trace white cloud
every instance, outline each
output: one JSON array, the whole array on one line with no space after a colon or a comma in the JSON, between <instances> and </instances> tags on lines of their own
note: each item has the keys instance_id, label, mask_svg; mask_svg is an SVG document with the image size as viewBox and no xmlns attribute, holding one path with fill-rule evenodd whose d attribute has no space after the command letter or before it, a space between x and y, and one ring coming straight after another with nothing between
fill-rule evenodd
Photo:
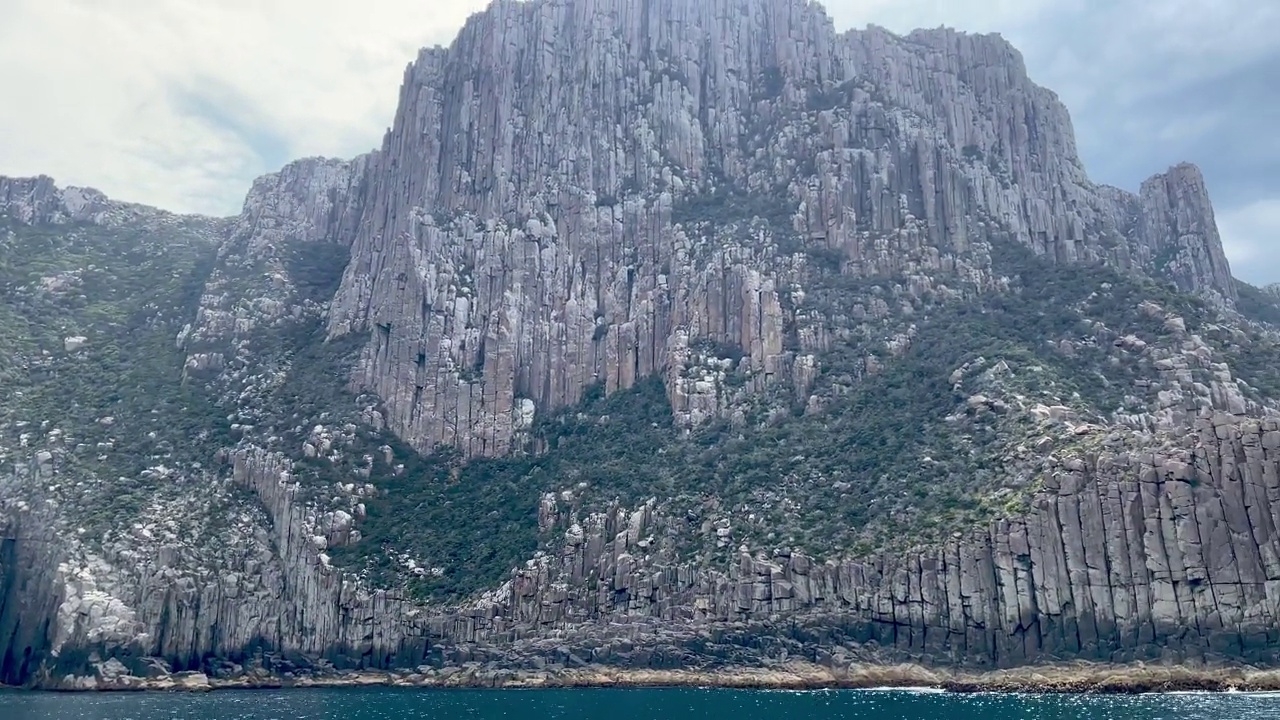
<instances>
[{"instance_id":1,"label":"white cloud","mask_svg":"<svg viewBox=\"0 0 1280 720\"><path fill-rule=\"evenodd\" d=\"M5 0L0 36L0 123L0 173L15 175L50 174L62 184L91 185L117 197L178 210L228 214L236 211L253 176L276 169L276 158L262 156L275 143L282 158L312 155L350 156L376 146L393 115L403 69L421 46L448 42L469 14L483 7L482 0L391 0L358 4L336 0L52 0ZM216 122L200 111L213 111L227 122Z\"/></svg>"}]
</instances>

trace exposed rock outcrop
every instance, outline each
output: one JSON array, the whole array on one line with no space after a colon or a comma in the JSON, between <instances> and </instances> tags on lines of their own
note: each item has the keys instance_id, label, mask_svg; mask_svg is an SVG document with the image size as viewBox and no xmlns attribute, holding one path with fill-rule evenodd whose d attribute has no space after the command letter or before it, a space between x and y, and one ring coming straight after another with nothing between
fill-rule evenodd
<instances>
[{"instance_id":1,"label":"exposed rock outcrop","mask_svg":"<svg viewBox=\"0 0 1280 720\"><path fill-rule=\"evenodd\" d=\"M1280 576L1280 424L1219 417L1201 420L1192 446L1155 452L1108 450L1066 461L1046 478L1028 516L1004 521L930 551L845 562L816 562L798 552L746 553L724 572L688 567L649 549L645 538L664 531L653 504L628 511L618 507L575 523L560 554L538 558L500 589L469 607L430 612L388 592L368 592L327 564L310 539L317 521L304 517L282 460L259 453L234 456L235 477L262 497L273 521L272 556L190 585L179 568L102 567L122 596L93 586L92 569L52 571L37 544L51 538L10 528L3 572L12 594L3 619L22 642L10 643L5 680L22 679L22 663L51 647L117 648L126 637L139 651L191 667L210 654L239 662L266 648L299 663L325 658L342 666L395 667L500 659L515 666L576 653L583 661L642 667L718 661L745 663L780 657L903 660L1004 667L1051 660L1080 659L1117 662L1164 659L1276 661Z\"/></svg>"},{"instance_id":2,"label":"exposed rock outcrop","mask_svg":"<svg viewBox=\"0 0 1280 720\"><path fill-rule=\"evenodd\" d=\"M325 310L332 290L326 277L343 265L362 207L369 155L348 162L316 158L298 160L276 173L259 178L251 188L240 216L231 221L226 242L220 247L216 266L206 284L194 322L184 328L177 342L187 355L185 374L218 379L229 397L239 397L254 374L251 365L264 359L263 334L278 333L298 322L318 318Z\"/></svg>"},{"instance_id":3,"label":"exposed rock outcrop","mask_svg":"<svg viewBox=\"0 0 1280 720\"><path fill-rule=\"evenodd\" d=\"M470 455L501 455L511 450L522 405L540 413L575 402L594 381L620 389L653 372L676 375L689 343L704 339L740 348L763 383L794 383L796 358L819 348L806 332L789 351L783 329L797 322L793 248L830 251L849 276L954 273L953 285L987 287L985 241L995 223L1040 254L1065 262L1099 260L1176 279L1181 287L1233 297L1234 289L1199 172L1185 164L1149 180L1139 196L1090 184L1079 162L1068 112L1053 94L1029 81L1020 54L998 36L920 30L903 39L877 28L837 35L820 6L806 1L660 0L640 6L620 0L577 0L572 2L500 3L470 20L451 48L424 50L406 73L397 117L370 172L369 206L330 317L330 335L367 330L372 336L356 381L386 402L389 427L421 450L445 442ZM745 211L768 219L752 228L711 231L697 222L736 219L716 206L700 214L687 208L694 196L719 189L757 198ZM681 395L672 376L672 400L691 421L724 410Z\"/></svg>"},{"instance_id":4,"label":"exposed rock outcrop","mask_svg":"<svg viewBox=\"0 0 1280 720\"><path fill-rule=\"evenodd\" d=\"M1235 294L1230 270L1217 229L1215 217L1202 174L1196 166L1184 163L1173 167L1166 173L1154 176L1142 184L1139 199L1138 224L1128 230L1140 239L1139 245L1144 251L1142 258L1144 268L1173 279L1181 289L1196 292L1216 292L1233 299Z\"/></svg>"},{"instance_id":5,"label":"exposed rock outcrop","mask_svg":"<svg viewBox=\"0 0 1280 720\"><path fill-rule=\"evenodd\" d=\"M195 687L310 668L571 667L595 663L643 669L806 659L831 667L898 660L992 668L1060 660L1210 660L1280 664L1280 439L1275 392L1256 380L1266 323L1245 331L1212 314L1237 297L1202 176L1180 164L1131 193L1090 183L1079 161L1067 109L1028 79L1019 53L999 37L934 30L899 37L879 28L837 34L821 8L806 0L502 0L469 21L451 48L424 50L406 72L396 119L379 150L349 161L306 158L255 182L239 217L207 223L222 235L216 258L189 305L93 314L97 336L56 329L55 354L32 340L6 372L44 382L98 361L95 353L164 329L164 346L181 354L165 402L139 410L139 472L153 492L126 517L103 519L81 505L90 488L137 489L109 463L124 435L112 407L91 408L64 429L22 407L0 414L0 682L132 686L136 677ZM929 421L956 427L986 413L1000 430L1050 420L1056 434L982 436L1010 447L1000 520L956 529L946 541L816 557L738 534L728 515L714 521L677 512L668 499L579 506L575 478L563 477L537 508L538 551L497 586L445 607L382 587L339 557L366 542L367 504L387 491L370 478L403 478L394 437L423 453L448 444L470 459L546 449L529 442L540 419L580 401L597 384L610 394L659 375L681 429L724 418L736 430L823 414L917 343L924 315L955 302L1038 291L996 262L1012 246L1058 264L1101 263L1139 280L1112 294L1101 283L1093 294L1140 315L1139 330L1118 330L1074 306L1061 332L1012 349L1024 378L1047 373L1041 345L1064 359L1093 352L1100 359L1050 391L1005 383L1005 360L969 357L940 376L968 398ZM9 227L187 220L37 179L0 179L0 213ZM84 274L78 268L15 282L35 307L80 312L58 294ZM1207 302L1202 330L1138 293L1154 278ZM315 358L353 339L360 347L351 378ZM689 557L673 539L694 535L720 554ZM874 473L816 479L834 495ZM388 561L431 574L381 536ZM1090 408L1080 390L1103 384L1114 394ZM161 437L159 419L178 422L179 443Z\"/></svg>"},{"instance_id":6,"label":"exposed rock outcrop","mask_svg":"<svg viewBox=\"0 0 1280 720\"><path fill-rule=\"evenodd\" d=\"M80 222L99 224L121 224L158 216L172 216L168 213L142 205L112 201L103 193L93 188L71 187L59 188L51 177L13 178L0 176L0 219L7 217L24 224L62 224Z\"/></svg>"}]
</instances>

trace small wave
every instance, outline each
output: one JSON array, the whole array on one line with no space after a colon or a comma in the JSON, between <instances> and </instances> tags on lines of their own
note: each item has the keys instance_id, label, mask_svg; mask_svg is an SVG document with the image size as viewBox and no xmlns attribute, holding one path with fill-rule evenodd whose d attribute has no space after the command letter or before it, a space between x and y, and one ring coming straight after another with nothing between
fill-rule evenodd
<instances>
[{"instance_id":1,"label":"small wave","mask_svg":"<svg viewBox=\"0 0 1280 720\"><path fill-rule=\"evenodd\" d=\"M915 694L943 694L947 692L945 689L925 686L883 686L862 689L866 692L895 692Z\"/></svg>"},{"instance_id":2,"label":"small wave","mask_svg":"<svg viewBox=\"0 0 1280 720\"><path fill-rule=\"evenodd\" d=\"M1215 696L1225 694L1236 696L1254 698L1280 698L1280 691L1243 691L1231 688L1222 691L1210 690L1187 690L1157 691L1140 693L1140 695L1169 696Z\"/></svg>"}]
</instances>

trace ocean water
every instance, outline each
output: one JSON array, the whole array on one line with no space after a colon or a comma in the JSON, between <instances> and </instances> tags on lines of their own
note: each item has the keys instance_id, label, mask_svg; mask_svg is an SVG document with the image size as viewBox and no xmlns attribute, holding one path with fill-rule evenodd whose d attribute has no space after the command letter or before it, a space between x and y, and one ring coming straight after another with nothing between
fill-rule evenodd
<instances>
[{"instance_id":1,"label":"ocean water","mask_svg":"<svg viewBox=\"0 0 1280 720\"><path fill-rule=\"evenodd\" d=\"M450 690L428 689L351 688L323 689L220 691L204 694L168 693L0 693L0 720L410 720L415 719L452 720L502 718L596 720L830 720L850 718L878 720L1273 720L1280 717L1280 693L1254 693L1138 695L1131 696L954 694L903 690L837 691L754 691L701 689Z\"/></svg>"}]
</instances>

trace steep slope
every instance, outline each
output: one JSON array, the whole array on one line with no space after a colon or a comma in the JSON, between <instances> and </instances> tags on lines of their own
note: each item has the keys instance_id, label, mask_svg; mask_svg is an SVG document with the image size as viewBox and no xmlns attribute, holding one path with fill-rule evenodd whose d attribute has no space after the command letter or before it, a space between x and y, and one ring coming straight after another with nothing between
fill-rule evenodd
<instances>
[{"instance_id":1,"label":"steep slope","mask_svg":"<svg viewBox=\"0 0 1280 720\"><path fill-rule=\"evenodd\" d=\"M0 601L0 636L5 638L0 664L0 682L20 681L35 669L57 634L71 633L70 627L52 631L47 620L72 584L92 591L93 575L71 578L58 563L99 542L131 541L128 528L134 518L185 505L185 499L201 481L210 458L197 441L215 448L223 428L212 405L201 394L186 392L181 383L182 354L173 338L193 315L223 232L222 221L177 216L148 208L112 202L91 189L57 189L50 178L0 180L0 385L4 389L0 412L0 502L4 507L3 595ZM201 545L228 498L213 493L207 500L211 513L183 513L181 524L169 523L163 534ZM30 564L34 583L13 574L15 562ZM56 586L46 574L63 572Z\"/></svg>"},{"instance_id":2,"label":"steep slope","mask_svg":"<svg viewBox=\"0 0 1280 720\"><path fill-rule=\"evenodd\" d=\"M1185 163L1147 180L1136 195L1090 182L1079 163L1066 108L1028 79L1019 54L1000 38L937 30L898 37L877 28L837 34L819 6L799 0L503 0L471 19L450 48L424 50L407 71L395 120L380 149L350 161L304 159L256 181L236 219L183 218L39 180L1 180L0 331L0 378L12 399L1 402L0 682L83 687L126 686L183 669L229 678L359 668L465 667L466 678L592 662L634 668L758 664L799 657L843 668L855 660L988 667L1066 660L1200 659L1274 664L1280 623L1280 299L1231 278L1201 173Z\"/></svg>"},{"instance_id":3,"label":"steep slope","mask_svg":"<svg viewBox=\"0 0 1280 720\"><path fill-rule=\"evenodd\" d=\"M690 420L724 412L715 398L679 389L686 345L704 339L742 349L760 387L778 384L806 393L794 380L797 360L825 347L827 327L808 321L799 295L816 291L813 266L826 262L846 276L927 276L962 295L991 286L986 239L996 227L1054 261L1099 261L1170 277L1184 289L1235 295L1199 171L1185 164L1149 180L1138 196L1090 185L1079 163L1066 110L1052 94L1030 83L1018 53L999 38L930 30L899 39L877 29L837 36L820 7L813 3L663 0L643 4L604 2L500 3L470 21L450 50L425 50L406 74L398 114L372 173L369 222L361 227L329 324L331 334L377 330L357 379L386 402L390 427L420 450L444 441L471 455L500 455L511 448L523 416L574 403L595 380L622 389L651 373L667 374L678 416Z\"/></svg>"}]
</instances>

